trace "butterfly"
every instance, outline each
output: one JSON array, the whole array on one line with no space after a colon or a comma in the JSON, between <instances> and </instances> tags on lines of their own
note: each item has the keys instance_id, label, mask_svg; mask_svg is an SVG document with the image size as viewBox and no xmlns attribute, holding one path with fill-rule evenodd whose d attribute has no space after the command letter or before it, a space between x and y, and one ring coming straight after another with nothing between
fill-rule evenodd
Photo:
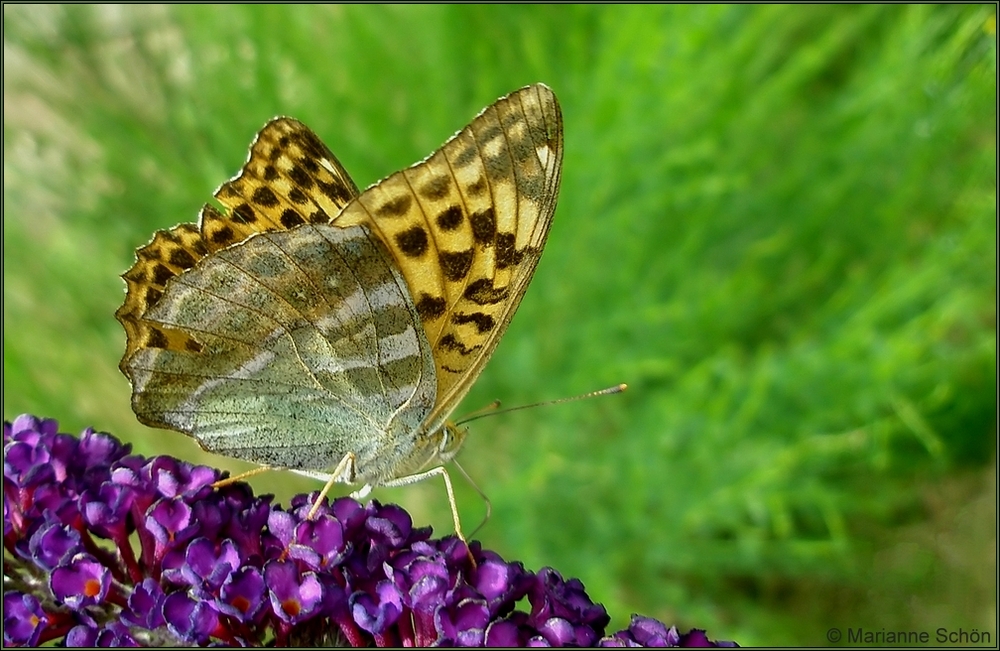
<instances>
[{"instance_id":1,"label":"butterfly","mask_svg":"<svg viewBox=\"0 0 1000 651\"><path fill-rule=\"evenodd\" d=\"M558 101L548 86L534 83L497 100L426 159L359 192L343 166L308 127L289 117L274 118L257 134L241 172L214 192L218 205L205 204L197 222L155 232L152 242L137 250L135 265L123 275L128 295L116 315L128 337L120 368L132 384L132 407L141 423L190 434L207 451L328 479L332 483L361 484L360 497L376 486L398 486L443 473L458 535L462 537L450 482L443 466L457 454L466 432L448 419L489 360L525 293L546 241L557 200L563 152L562 118Z\"/></svg>"}]
</instances>

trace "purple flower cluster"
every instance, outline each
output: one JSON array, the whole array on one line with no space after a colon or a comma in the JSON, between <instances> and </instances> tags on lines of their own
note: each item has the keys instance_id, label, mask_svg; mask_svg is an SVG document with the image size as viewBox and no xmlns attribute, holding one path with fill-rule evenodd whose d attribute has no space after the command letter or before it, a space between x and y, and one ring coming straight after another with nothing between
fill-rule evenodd
<instances>
[{"instance_id":1,"label":"purple flower cluster","mask_svg":"<svg viewBox=\"0 0 1000 651\"><path fill-rule=\"evenodd\" d=\"M432 540L430 528L414 528L408 514L397 506L339 498L307 520L314 495L296 497L288 511L271 504L271 496L255 497L244 483L215 487L220 472L167 457L145 459L111 436L88 429L78 438L57 432L57 422L23 415L4 427L4 557L3 644L29 647L54 640L70 646L309 645L394 646L715 646L700 630L681 635L656 620L635 616L628 629L606 637L607 612L588 597L578 579L565 580L550 567L534 573L472 543L470 550L455 537Z\"/></svg>"}]
</instances>

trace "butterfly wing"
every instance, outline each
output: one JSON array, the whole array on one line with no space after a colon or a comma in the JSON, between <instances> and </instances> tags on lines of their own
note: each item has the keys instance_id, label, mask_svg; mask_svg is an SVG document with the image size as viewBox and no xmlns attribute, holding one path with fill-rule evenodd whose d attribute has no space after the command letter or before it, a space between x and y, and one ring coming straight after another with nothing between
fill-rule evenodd
<instances>
[{"instance_id":1,"label":"butterfly wing","mask_svg":"<svg viewBox=\"0 0 1000 651\"><path fill-rule=\"evenodd\" d=\"M534 272L548 233L558 196L563 150L562 118L558 101L549 87L537 83L505 96L487 108L427 159L368 188L333 221L338 225L366 224L379 236L403 273L431 345L437 373L437 401L426 426L431 431L442 425L483 369L514 314Z\"/></svg>"},{"instance_id":2,"label":"butterfly wing","mask_svg":"<svg viewBox=\"0 0 1000 651\"><path fill-rule=\"evenodd\" d=\"M359 479L372 484L392 474L400 461L410 456L417 442L412 435L433 406L436 389L432 357L414 305L402 277L378 240L363 225L349 228L307 224L291 230L257 235L205 258L193 268L170 281L161 299L144 317L159 328L182 332L198 343L197 348L182 350L142 347L126 362L133 382L133 408L141 420L150 425L175 429L193 436L208 450L258 463L302 470L329 471L349 452L356 454Z\"/></svg>"},{"instance_id":3,"label":"butterfly wing","mask_svg":"<svg viewBox=\"0 0 1000 651\"><path fill-rule=\"evenodd\" d=\"M116 315L127 333L126 351L119 367L133 384L133 407L139 419L148 425L175 429L195 436L206 449L257 462L299 469L325 470L348 450L338 437L363 436L351 449L358 455L358 469L376 477L390 473L394 456L406 455L406 438L394 452L384 452L384 442L364 439L416 429L427 410L420 405L433 403L433 367L424 368L430 353L421 347L419 373L413 375L411 358L379 349L381 330L366 333L367 340L327 331L329 325L288 312L290 297L253 287L252 279L238 269L254 268L248 261L264 257L261 248L279 246L277 233L290 228L303 243L285 242L283 246L325 246L311 225L328 224L359 191L342 165L314 133L297 120L281 117L268 122L252 143L248 159L240 173L215 191L221 210L209 203L202 208L198 225L184 224L156 233L150 243L137 251L135 264L124 276L128 295ZM280 332L310 332L312 351L327 348L332 360L352 360L356 368L339 380L309 383L307 375L323 375L296 357L295 339ZM282 274L286 289L326 283L357 284L354 301L368 288L366 264L358 259L351 274L333 269L324 282L322 269L285 265ZM364 259L377 260L371 270L391 271L398 289L377 291L371 326L384 328L377 317L379 304L404 305L411 317L396 324L417 320L407 289L383 247L365 230L370 249ZM250 297L248 304L232 304L231 283L242 283L241 295ZM327 334L352 343L346 351L316 339ZM320 292L306 313L333 309ZM249 317L258 299L272 301L257 320ZM357 231L348 229L342 233L327 233L326 242ZM396 361L380 366L383 353ZM315 418L323 419L323 434L318 433ZM273 390L261 389L278 377ZM251 372L252 360L262 367ZM364 243L352 236L353 247ZM244 321L258 330L236 324Z\"/></svg>"},{"instance_id":4,"label":"butterfly wing","mask_svg":"<svg viewBox=\"0 0 1000 651\"><path fill-rule=\"evenodd\" d=\"M129 338L120 367L133 383L133 408L144 423L191 433L208 449L256 462L308 470L326 470L348 451L358 454L360 479L375 484L434 455L432 438L484 367L517 308L541 254L555 208L563 150L561 112L552 91L538 83L499 99L429 158L372 186L361 195L339 162L309 129L291 118L276 118L261 130L241 173L214 194L224 210L205 205L197 227L188 223L156 234L124 276L129 290L117 314ZM365 254L354 262L334 260L353 246ZM317 247L326 252L308 259L304 251ZM380 280L365 280L369 268Z\"/></svg>"},{"instance_id":5,"label":"butterfly wing","mask_svg":"<svg viewBox=\"0 0 1000 651\"><path fill-rule=\"evenodd\" d=\"M220 186L214 195L224 210L207 203L202 209L198 225L184 224L155 233L151 242L137 251L135 265L122 276L127 286L126 300L115 314L127 333L126 350L119 366L123 373L131 378L127 360L140 349L147 347L181 351L196 346L198 342L183 332L162 327L145 318L146 313L159 302L169 280L193 267L205 256L242 241L254 234L288 229L304 223L328 223L358 192L356 185L333 154L307 127L292 118L280 117L272 120L260 131L251 146L247 162L237 176Z\"/></svg>"}]
</instances>

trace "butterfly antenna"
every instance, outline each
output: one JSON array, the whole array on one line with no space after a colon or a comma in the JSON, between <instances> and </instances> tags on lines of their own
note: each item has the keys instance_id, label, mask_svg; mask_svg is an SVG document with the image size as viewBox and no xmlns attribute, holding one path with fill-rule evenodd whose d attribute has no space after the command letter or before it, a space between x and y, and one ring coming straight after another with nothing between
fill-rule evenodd
<instances>
[{"instance_id":1,"label":"butterfly antenna","mask_svg":"<svg viewBox=\"0 0 1000 651\"><path fill-rule=\"evenodd\" d=\"M458 423L466 422L489 414L500 408L502 402L498 399L489 404L466 415L459 419Z\"/></svg>"},{"instance_id":2,"label":"butterfly antenna","mask_svg":"<svg viewBox=\"0 0 1000 651\"><path fill-rule=\"evenodd\" d=\"M627 388L625 382L611 387L575 396L540 402L503 409L499 409L500 401L496 400L485 408L476 411L458 421L456 425L464 424L488 416L506 413L543 406L554 405L586 399L599 396L610 395L624 392Z\"/></svg>"}]
</instances>

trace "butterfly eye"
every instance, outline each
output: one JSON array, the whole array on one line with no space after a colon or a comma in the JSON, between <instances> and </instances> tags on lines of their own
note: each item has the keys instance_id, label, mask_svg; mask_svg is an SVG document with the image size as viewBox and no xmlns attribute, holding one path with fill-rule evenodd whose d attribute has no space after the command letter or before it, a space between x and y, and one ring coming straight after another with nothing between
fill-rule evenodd
<instances>
[{"instance_id":1,"label":"butterfly eye","mask_svg":"<svg viewBox=\"0 0 1000 651\"><path fill-rule=\"evenodd\" d=\"M442 463L448 462L457 454L463 443L467 433L467 428L460 428L449 421L441 430L442 436L438 455Z\"/></svg>"}]
</instances>

